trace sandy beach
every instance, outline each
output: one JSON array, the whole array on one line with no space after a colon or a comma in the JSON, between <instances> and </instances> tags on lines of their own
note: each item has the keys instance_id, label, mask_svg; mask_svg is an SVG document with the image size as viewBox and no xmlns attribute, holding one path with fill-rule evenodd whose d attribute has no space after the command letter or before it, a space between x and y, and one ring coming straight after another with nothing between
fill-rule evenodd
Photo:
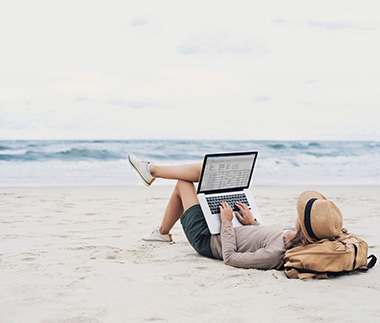
<instances>
[{"instance_id":1,"label":"sandy beach","mask_svg":"<svg viewBox=\"0 0 380 323\"><path fill-rule=\"evenodd\" d=\"M327 280L288 280L283 272L239 269L224 265L222 261L202 258L189 245L178 222L173 229L174 244L143 242L140 237L153 229L159 224L173 186L169 185L154 185L148 189L142 186L128 187L106 187L0 188L1 245L0 250L0 322L174 322L369 322L380 320L380 263L368 272L344 276ZM306 189L316 189L336 203L343 213L345 228L369 242L370 252L380 256L380 186L332 186L318 187L288 186L258 186L251 188L266 225L278 224L291 225L296 217L295 205L298 195Z\"/></svg>"}]
</instances>

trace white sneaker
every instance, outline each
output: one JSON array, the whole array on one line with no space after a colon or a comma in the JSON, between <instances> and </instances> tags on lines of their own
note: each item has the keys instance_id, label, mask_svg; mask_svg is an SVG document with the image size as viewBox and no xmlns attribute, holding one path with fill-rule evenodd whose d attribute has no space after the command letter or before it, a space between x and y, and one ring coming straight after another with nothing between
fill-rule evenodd
<instances>
[{"instance_id":1,"label":"white sneaker","mask_svg":"<svg viewBox=\"0 0 380 323\"><path fill-rule=\"evenodd\" d=\"M162 234L159 232L159 228L156 228L149 234L143 236L142 239L142 240L146 241L150 241L167 242L173 242L172 235L173 234Z\"/></svg>"},{"instance_id":2,"label":"white sneaker","mask_svg":"<svg viewBox=\"0 0 380 323\"><path fill-rule=\"evenodd\" d=\"M134 155L129 153L128 158L128 159L130 163L133 168L138 174L143 182L146 186L150 186L154 181L155 179L150 173L148 170L148 165L153 165L153 163L149 161L146 161L140 160Z\"/></svg>"}]
</instances>

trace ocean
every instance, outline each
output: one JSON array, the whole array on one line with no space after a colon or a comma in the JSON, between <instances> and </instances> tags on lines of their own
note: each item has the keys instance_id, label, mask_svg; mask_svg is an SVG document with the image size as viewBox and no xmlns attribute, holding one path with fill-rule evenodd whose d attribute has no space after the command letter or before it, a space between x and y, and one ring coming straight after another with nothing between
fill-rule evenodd
<instances>
[{"instance_id":1,"label":"ocean","mask_svg":"<svg viewBox=\"0 0 380 323\"><path fill-rule=\"evenodd\" d=\"M257 150L259 153L252 181L252 185L380 185L380 142L374 141L226 141L200 140L56 140L48 141L14 140L0 142L0 143L0 186L86 186L90 185L101 186L115 185L119 186L142 185L138 177L132 170L126 158L128 152L133 152L136 156L148 159L157 164L168 165L201 162L205 153L244 151ZM154 185L162 185L170 182L158 179Z\"/></svg>"}]
</instances>

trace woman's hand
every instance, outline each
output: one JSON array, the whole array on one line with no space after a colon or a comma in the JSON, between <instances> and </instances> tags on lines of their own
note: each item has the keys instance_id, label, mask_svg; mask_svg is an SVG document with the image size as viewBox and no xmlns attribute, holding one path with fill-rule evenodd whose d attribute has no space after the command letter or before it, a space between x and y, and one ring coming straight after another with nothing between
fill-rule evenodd
<instances>
[{"instance_id":1,"label":"woman's hand","mask_svg":"<svg viewBox=\"0 0 380 323\"><path fill-rule=\"evenodd\" d=\"M233 211L230 205L226 202L221 202L219 206L220 211L221 215L221 221L224 222L228 221L231 222L233 218Z\"/></svg>"},{"instance_id":2,"label":"woman's hand","mask_svg":"<svg viewBox=\"0 0 380 323\"><path fill-rule=\"evenodd\" d=\"M236 203L236 206L240 209L242 216L237 212L235 212L235 215L239 220L242 224L247 225L253 225L255 224L255 220L252 214L247 205L240 203Z\"/></svg>"}]
</instances>

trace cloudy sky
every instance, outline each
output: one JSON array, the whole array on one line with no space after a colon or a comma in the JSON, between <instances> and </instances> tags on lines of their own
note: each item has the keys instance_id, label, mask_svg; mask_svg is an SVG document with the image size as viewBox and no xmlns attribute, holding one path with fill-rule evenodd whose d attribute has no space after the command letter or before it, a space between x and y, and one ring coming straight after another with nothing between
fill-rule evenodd
<instances>
[{"instance_id":1,"label":"cloudy sky","mask_svg":"<svg viewBox=\"0 0 380 323\"><path fill-rule=\"evenodd\" d=\"M0 139L216 139L295 139L380 140L380 21L378 17L378 0L260 1L159 1L129 1L13 0L2 4L0 12Z\"/></svg>"}]
</instances>

